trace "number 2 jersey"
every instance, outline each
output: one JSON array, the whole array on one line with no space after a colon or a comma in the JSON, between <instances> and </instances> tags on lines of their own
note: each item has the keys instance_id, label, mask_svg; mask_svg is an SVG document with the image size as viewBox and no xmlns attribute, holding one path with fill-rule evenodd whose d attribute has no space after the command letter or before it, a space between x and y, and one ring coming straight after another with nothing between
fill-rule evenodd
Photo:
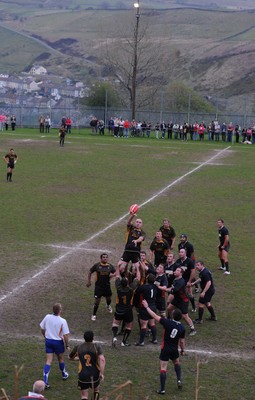
<instances>
[{"instance_id":1,"label":"number 2 jersey","mask_svg":"<svg viewBox=\"0 0 255 400\"><path fill-rule=\"evenodd\" d=\"M79 357L78 376L79 381L83 383L91 383L92 377L94 382L96 382L99 380L100 370L99 360L99 356L103 354L102 348L100 344L90 342L86 342L74 347L69 356L72 360L73 359L78 356Z\"/></svg>"}]
</instances>

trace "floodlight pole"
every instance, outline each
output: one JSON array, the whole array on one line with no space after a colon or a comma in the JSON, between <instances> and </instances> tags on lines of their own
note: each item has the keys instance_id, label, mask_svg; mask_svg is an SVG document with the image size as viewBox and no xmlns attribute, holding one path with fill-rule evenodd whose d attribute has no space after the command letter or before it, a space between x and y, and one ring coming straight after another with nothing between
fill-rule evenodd
<instances>
[{"instance_id":1,"label":"floodlight pole","mask_svg":"<svg viewBox=\"0 0 255 400\"><path fill-rule=\"evenodd\" d=\"M138 37L139 31L140 11L140 5L139 0L137 0L137 2L133 4L136 10L136 22L134 34L134 53L133 58L134 56L133 63L132 78L131 99L131 119L135 121L136 107L136 89L137 77L138 57Z\"/></svg>"}]
</instances>

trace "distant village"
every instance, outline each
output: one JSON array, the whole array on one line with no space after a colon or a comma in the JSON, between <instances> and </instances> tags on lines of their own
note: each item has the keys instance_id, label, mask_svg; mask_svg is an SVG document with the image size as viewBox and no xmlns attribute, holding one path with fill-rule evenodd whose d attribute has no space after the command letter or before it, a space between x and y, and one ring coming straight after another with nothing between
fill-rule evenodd
<instances>
[{"instance_id":1,"label":"distant village","mask_svg":"<svg viewBox=\"0 0 255 400\"><path fill-rule=\"evenodd\" d=\"M77 99L88 96L89 88L84 86L84 82L73 82L72 80L57 76L53 74L49 74L44 66L37 65L33 65L29 72L23 72L19 74L0 74L0 108L10 108L19 106L35 108L52 108L56 107L61 108L67 107L72 107L73 103L78 101Z\"/></svg>"}]
</instances>

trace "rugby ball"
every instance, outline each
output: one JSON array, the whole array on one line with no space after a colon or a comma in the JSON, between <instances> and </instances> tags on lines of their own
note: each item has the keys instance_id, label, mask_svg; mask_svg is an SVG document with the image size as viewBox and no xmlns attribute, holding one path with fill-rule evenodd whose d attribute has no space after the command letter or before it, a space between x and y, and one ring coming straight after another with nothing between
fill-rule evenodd
<instances>
[{"instance_id":1,"label":"rugby ball","mask_svg":"<svg viewBox=\"0 0 255 400\"><path fill-rule=\"evenodd\" d=\"M139 208L140 207L136 204L132 204L134 205L131 205L129 209L130 213L135 214L138 212Z\"/></svg>"}]
</instances>

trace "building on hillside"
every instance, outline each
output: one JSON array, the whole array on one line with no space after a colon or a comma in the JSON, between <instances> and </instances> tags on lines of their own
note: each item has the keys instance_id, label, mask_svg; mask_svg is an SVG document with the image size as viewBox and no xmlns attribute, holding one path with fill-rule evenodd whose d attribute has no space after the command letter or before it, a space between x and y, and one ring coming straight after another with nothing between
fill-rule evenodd
<instances>
[{"instance_id":1,"label":"building on hillside","mask_svg":"<svg viewBox=\"0 0 255 400\"><path fill-rule=\"evenodd\" d=\"M30 69L29 74L34 75L45 75L47 74L47 70L43 66L35 65Z\"/></svg>"}]
</instances>

